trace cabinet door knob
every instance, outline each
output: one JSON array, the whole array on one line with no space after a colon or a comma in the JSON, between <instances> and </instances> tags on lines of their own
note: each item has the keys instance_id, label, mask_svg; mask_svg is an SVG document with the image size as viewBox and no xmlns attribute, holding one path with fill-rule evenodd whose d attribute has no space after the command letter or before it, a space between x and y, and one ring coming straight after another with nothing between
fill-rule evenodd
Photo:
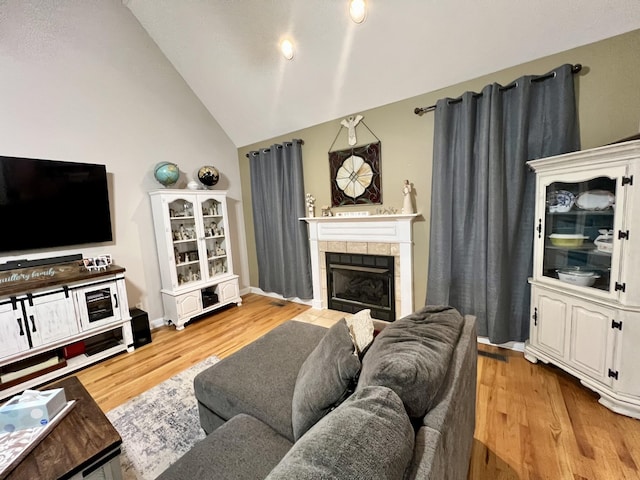
<instances>
[{"instance_id":1,"label":"cabinet door knob","mask_svg":"<svg viewBox=\"0 0 640 480\"><path fill-rule=\"evenodd\" d=\"M37 332L37 330L35 324L34 317L35 316L31 315L29 317L31 321L32 325L32 332Z\"/></svg>"}]
</instances>

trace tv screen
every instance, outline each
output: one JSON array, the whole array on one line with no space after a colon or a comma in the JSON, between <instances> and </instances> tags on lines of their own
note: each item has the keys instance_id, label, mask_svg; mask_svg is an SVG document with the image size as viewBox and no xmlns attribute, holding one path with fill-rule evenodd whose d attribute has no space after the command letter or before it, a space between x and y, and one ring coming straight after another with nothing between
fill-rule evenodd
<instances>
[{"instance_id":1,"label":"tv screen","mask_svg":"<svg viewBox=\"0 0 640 480\"><path fill-rule=\"evenodd\" d=\"M106 169L104 165L0 156L0 222L2 229L0 236L0 252L16 251L67 246L112 241L112 235Z\"/></svg>"}]
</instances>

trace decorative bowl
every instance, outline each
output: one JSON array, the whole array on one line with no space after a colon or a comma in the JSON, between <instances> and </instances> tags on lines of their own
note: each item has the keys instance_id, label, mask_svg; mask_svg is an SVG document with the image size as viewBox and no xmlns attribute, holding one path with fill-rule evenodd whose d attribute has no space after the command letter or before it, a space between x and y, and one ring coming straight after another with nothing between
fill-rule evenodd
<instances>
[{"instance_id":1,"label":"decorative bowl","mask_svg":"<svg viewBox=\"0 0 640 480\"><path fill-rule=\"evenodd\" d=\"M557 270L558 276L561 281L575 285L582 286L592 286L599 277L600 279L600 275L593 271L588 271L577 269L564 269L562 270Z\"/></svg>"},{"instance_id":2,"label":"decorative bowl","mask_svg":"<svg viewBox=\"0 0 640 480\"><path fill-rule=\"evenodd\" d=\"M593 242L597 248L598 251L608 253L613 253L613 230L601 229L599 231L600 234Z\"/></svg>"},{"instance_id":3,"label":"decorative bowl","mask_svg":"<svg viewBox=\"0 0 640 480\"><path fill-rule=\"evenodd\" d=\"M547 193L547 199L548 211L551 213L564 213L569 212L572 208L575 202L575 198L574 194L568 191L564 190L558 190Z\"/></svg>"},{"instance_id":4,"label":"decorative bowl","mask_svg":"<svg viewBox=\"0 0 640 480\"><path fill-rule=\"evenodd\" d=\"M558 234L554 233L554 234L549 235L552 245L556 246L565 247L578 247L582 245L585 239L587 239L590 237L580 234Z\"/></svg>"}]
</instances>

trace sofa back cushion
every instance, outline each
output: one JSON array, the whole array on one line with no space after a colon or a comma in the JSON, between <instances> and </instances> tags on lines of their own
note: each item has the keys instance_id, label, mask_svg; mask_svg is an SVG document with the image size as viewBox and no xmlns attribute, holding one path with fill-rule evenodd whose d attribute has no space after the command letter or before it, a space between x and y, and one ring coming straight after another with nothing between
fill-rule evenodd
<instances>
[{"instance_id":1,"label":"sofa back cushion","mask_svg":"<svg viewBox=\"0 0 640 480\"><path fill-rule=\"evenodd\" d=\"M294 445L267 477L268 480L293 479L299 480L312 479L401 479L408 467L413 454L414 442L414 431L400 398L391 390L385 387L367 387L359 390L329 414L324 417L299 440Z\"/></svg>"},{"instance_id":2,"label":"sofa back cushion","mask_svg":"<svg viewBox=\"0 0 640 480\"><path fill-rule=\"evenodd\" d=\"M389 387L401 398L410 417L421 419L433 405L449 367L451 356L457 342L464 319L456 309L446 306L426 306L416 312L394 322L387 326L376 338L362 360L362 368L357 389L377 385Z\"/></svg>"},{"instance_id":3,"label":"sofa back cushion","mask_svg":"<svg viewBox=\"0 0 640 480\"><path fill-rule=\"evenodd\" d=\"M346 321L342 319L331 327L302 365L298 374L292 399L292 424L294 437L296 441L321 418L347 398L355 388L355 384L361 367L361 363L358 357Z\"/></svg>"}]
</instances>

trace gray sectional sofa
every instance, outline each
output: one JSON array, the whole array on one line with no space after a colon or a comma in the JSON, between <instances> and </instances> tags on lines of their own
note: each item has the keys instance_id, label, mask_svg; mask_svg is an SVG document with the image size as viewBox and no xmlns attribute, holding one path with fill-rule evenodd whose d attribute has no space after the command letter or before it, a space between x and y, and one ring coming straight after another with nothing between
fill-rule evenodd
<instances>
[{"instance_id":1,"label":"gray sectional sofa","mask_svg":"<svg viewBox=\"0 0 640 480\"><path fill-rule=\"evenodd\" d=\"M198 375L194 385L202 427L208 435L159 477L163 480L204 479L399 479L462 480L467 478L475 424L477 346L475 317L463 317L453 308L428 306L393 323L375 321L376 329L382 329L369 348L359 356L353 354L344 338L346 325L343 319L330 329L296 321L289 321Z\"/></svg>"}]
</instances>

